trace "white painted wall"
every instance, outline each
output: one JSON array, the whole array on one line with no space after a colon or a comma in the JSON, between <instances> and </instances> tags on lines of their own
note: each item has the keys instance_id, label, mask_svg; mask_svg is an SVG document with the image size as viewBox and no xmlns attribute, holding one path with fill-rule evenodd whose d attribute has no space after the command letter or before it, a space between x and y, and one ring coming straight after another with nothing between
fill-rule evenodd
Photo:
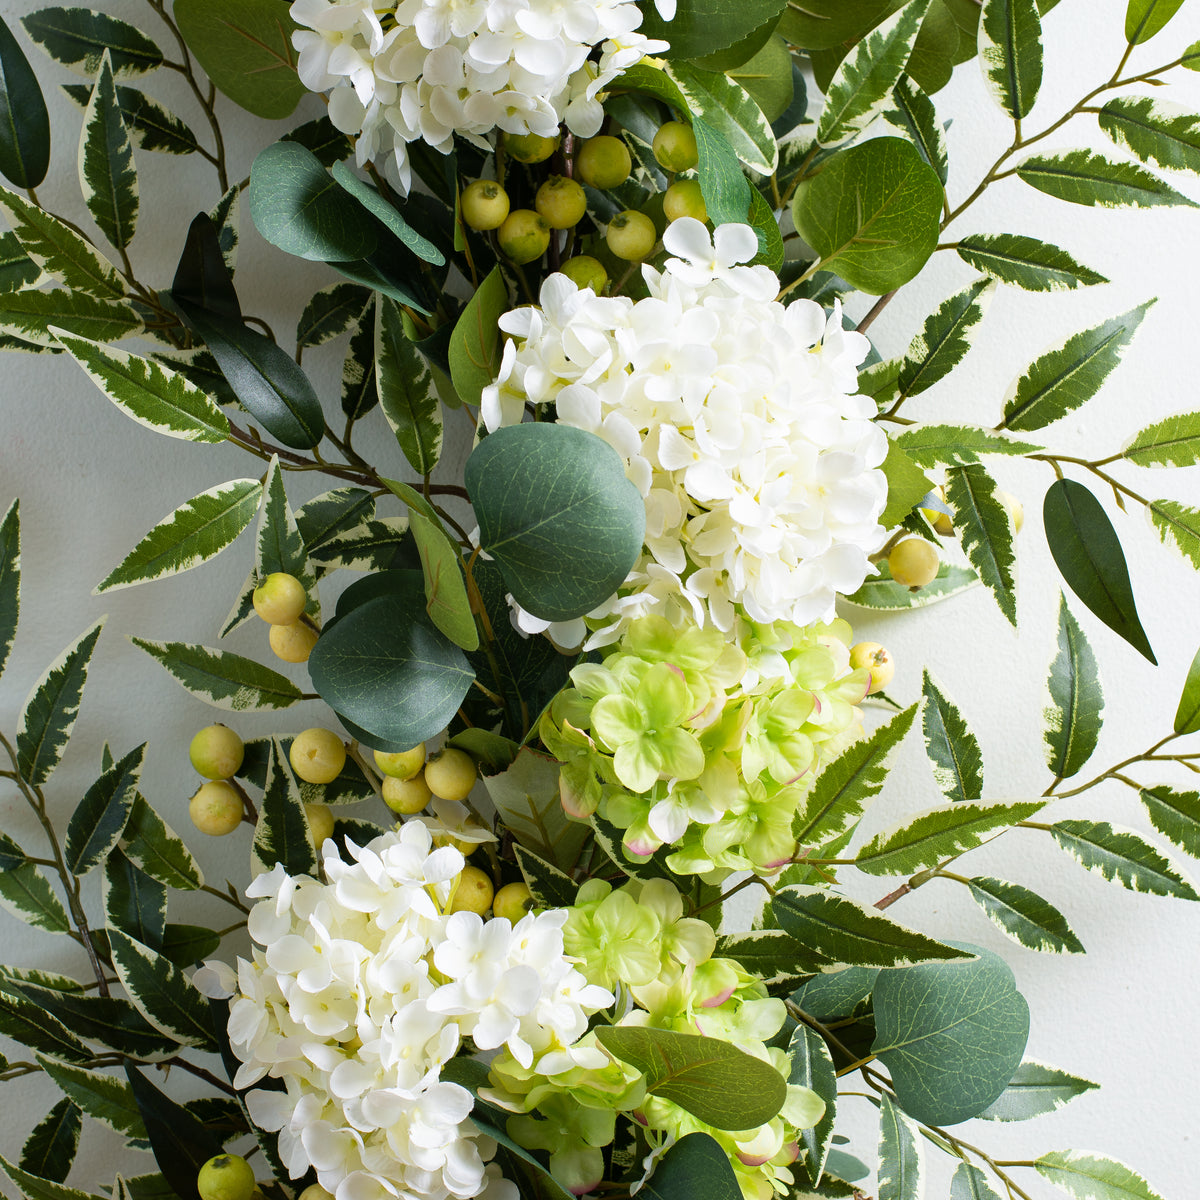
<instances>
[{"instance_id":1,"label":"white painted wall","mask_svg":"<svg viewBox=\"0 0 1200 1200\"><path fill-rule=\"evenodd\" d=\"M97 598L89 593L149 527L183 501L220 480L258 474L258 465L232 447L194 446L158 437L128 422L67 360L7 354L0 361L0 506L20 497L24 531L23 624L0 691L0 727L11 733L25 692L55 654L101 613L109 614L72 748L49 788L60 824L95 774L105 740L119 753L150 740L144 791L170 822L187 831L186 803L195 781L186 760L187 741L214 716L125 640L129 634L212 643L249 566L249 536L211 565L173 580ZM1092 878L1033 834L1014 834L968 860L971 869L1032 884L1067 912L1090 954L1066 959L1037 956L1003 940L956 885L937 882L898 903L893 914L929 931L995 948L1010 961L1034 1013L1029 1054L1100 1081L1104 1089L1031 1127L969 1123L962 1135L1001 1157L1024 1159L1058 1147L1091 1147L1141 1166L1168 1200L1195 1196L1195 1076L1200 1069L1197 948L1200 906L1135 896ZM1114 280L1109 286L1043 298L1001 289L963 370L910 406L921 419L995 423L1008 384L1045 345L1157 295L1160 299L1125 363L1096 401L1052 430L1046 442L1064 454L1109 454L1149 420L1196 407L1194 355L1200 213L1187 209L1109 213L1059 204L1010 179L992 189L955 231L1022 232L1057 242ZM928 664L962 706L984 743L988 797L1025 797L1045 788L1039 721L1059 585L1040 530L1040 502L1051 472L1033 464L1003 462L995 470L1003 485L1024 499L1029 519L1020 541L1021 634L1015 636L983 591L901 619L861 619L861 634L889 643L901 663L892 695L912 699ZM1143 620L1162 664L1157 671L1074 604L1101 663L1108 705L1097 770L1146 748L1166 732L1197 638L1200 581L1133 513L1115 518L1129 558ZM1122 53L1123 0L1066 0L1046 19L1047 82L1027 129L1035 133L1110 72ZM168 287L188 220L218 198L206 163L138 153L143 207L133 258L139 278L152 286ZM309 294L334 279L332 271L285 257L263 244L245 218L239 288L246 311L266 317L285 341ZM950 195L961 199L1008 140L1009 130L969 64L936 100L943 119L952 117ZM56 142L42 201L89 227L74 177L79 115L56 88L72 78L30 49L50 99ZM947 252L894 303L873 329L883 354L900 352L930 309L971 277L964 264ZM870 823L876 829L939 799L915 738ZM71 949L0 914L2 958L18 964L72 966ZM23 1080L6 1091L0 1153L12 1158L49 1101L50 1091ZM1145 825L1132 793L1115 784L1059 806L1056 813ZM1132 61L1136 71L1168 61L1200 35L1200 14L1193 3ZM223 104L235 179L277 130ZM195 846L212 880L245 879L247 835ZM1200 501L1197 472L1128 472L1122 478L1149 495ZM74 1180L86 1188L112 1176L108 1142L89 1132ZM0 786L0 826L37 853L36 831L18 796ZM177 76L162 71L146 89L206 133ZM392 440L378 414L362 425L360 444L388 470L400 470ZM314 354L310 366L330 412L337 409L339 354ZM320 722L321 708L311 705L286 719L238 718L246 734ZM1090 117L1055 134L1050 146L1107 145ZM106 0L102 7L161 35L153 13L133 0ZM266 656L265 631L255 623L229 639L233 650ZM1182 74L1165 95L1200 109L1200 76ZM314 477L290 475L287 483L295 504L322 488ZM847 1100L848 1132L872 1127L866 1104ZM11 24L40 0L5 0L0 9ZM174 898L172 919L194 919L190 902ZM938 1171L928 1195L947 1195L946 1172ZM1028 1172L1031 1196L1049 1195L1049 1187ZM1184 176L1176 186L1200 199L1200 186ZM1169 778L1143 770L1147 784Z\"/></svg>"}]
</instances>

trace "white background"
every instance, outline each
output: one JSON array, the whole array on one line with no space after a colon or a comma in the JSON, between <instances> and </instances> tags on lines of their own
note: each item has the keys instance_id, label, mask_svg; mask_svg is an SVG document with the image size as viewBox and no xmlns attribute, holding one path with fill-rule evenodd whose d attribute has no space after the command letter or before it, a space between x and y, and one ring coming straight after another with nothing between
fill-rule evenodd
<instances>
[{"instance_id":1,"label":"white background","mask_svg":"<svg viewBox=\"0 0 1200 1200\"><path fill-rule=\"evenodd\" d=\"M28 687L54 656L100 614L108 614L74 741L49 790L60 828L96 771L105 740L118 755L148 739L144 792L169 822L188 834L213 881L246 879L248 832L215 843L189 830L186 802L196 783L185 754L192 732L216 717L127 641L128 634L212 643L251 564L250 534L207 567L171 580L95 598L90 591L155 522L196 493L226 479L259 474L261 465L233 447L196 446L159 437L129 422L64 358L7 354L0 361L0 506L20 497L23 529L23 619L0 692L0 727L11 734ZM1090 953L1079 957L1040 956L1012 945L987 922L960 886L939 880L897 904L892 914L932 932L994 948L1010 961L1033 1012L1028 1054L1103 1083L1104 1089L1031 1126L968 1123L961 1135L1001 1157L1026 1159L1055 1148L1091 1148L1140 1166L1167 1200L1196 1196L1200 905L1135 896L1085 873L1036 833L1017 833L967 859L964 869L1031 884L1064 910ZM909 407L921 419L995 424L1009 382L1048 344L1158 295L1137 342L1096 401L1047 432L1046 443L1061 453L1097 457L1112 453L1151 419L1194 408L1199 211L1185 208L1106 213L1051 201L1014 179L999 183L953 230L958 237L972 231L1028 233L1059 243L1114 282L1082 292L1037 296L1001 288L965 367ZM1024 499L1029 520L1020 541L1020 635L1014 634L983 590L897 620L850 612L860 635L887 642L901 664L889 693L906 701L919 695L922 665L933 668L980 735L989 798L1037 796L1048 782L1039 742L1044 679L1053 644L1059 584L1040 529L1041 496L1053 477L1045 465L995 462L1001 484ZM1181 684L1200 637L1200 578L1157 539L1138 511L1114 517L1130 561L1142 618L1162 665L1156 670L1073 602L1100 661L1108 705L1094 772L1145 748L1168 731ZM1046 83L1026 131L1036 133L1111 72L1123 51L1123 0L1065 0L1046 20ZM138 153L143 208L132 256L139 277L150 286L168 287L189 219L218 199L214 175L204 161ZM335 275L264 246L244 213L239 289L246 311L266 318L286 345L307 297ZM950 129L952 203L967 194L1010 136L1010 126L986 98L975 63L966 65L935 101ZM26 43L50 101L55 138L50 177L39 190L43 203L90 228L74 175L80 117L56 86L73 78ZM953 253L941 253L872 330L884 355L901 352L929 310L972 277ZM915 737L869 823L877 829L939 800ZM86 971L71 949L0 914L4 961ZM0 1153L14 1159L52 1091L22 1080L5 1091ZM254 153L282 132L221 101L233 179L246 176ZM1133 793L1112 784L1054 808L1054 817L1085 816L1147 827ZM1133 73L1169 61L1200 35L1200 15L1194 2L1131 61ZM1128 470L1120 476L1142 494L1200 502L1197 473ZM73 1182L90 1190L113 1175L110 1146L89 1126ZM400 458L378 412L360 426L359 445L383 470L400 472ZM13 788L0 786L0 827L38 854L37 831ZM177 76L162 71L146 89L185 117L204 141L208 131ZM312 355L311 369L330 415L338 411L339 350ZM237 717L246 735L321 723L319 705L274 718ZM1092 117L1079 117L1049 141L1050 147L1107 146ZM152 11L129 0L107 0L103 8L136 21L170 47ZM1200 110L1200 75L1176 71L1163 95ZM230 648L269 661L264 628L256 622L229 638ZM848 1099L846 1130L875 1137L866 1104ZM295 504L324 487L314 476L287 476ZM196 920L193 898L173 897L172 920ZM3 0L8 22L40 6L33 0ZM1050 1195L1049 1186L1028 1171L1020 1173L1031 1196ZM928 1195L946 1196L946 1174L939 1165ZM1169 782L1169 772L1132 770L1145 783ZM1197 199L1200 186L1185 176L1171 181ZM450 413L448 431L464 436L467 422ZM296 117L317 115L319 103L308 99Z\"/></svg>"}]
</instances>

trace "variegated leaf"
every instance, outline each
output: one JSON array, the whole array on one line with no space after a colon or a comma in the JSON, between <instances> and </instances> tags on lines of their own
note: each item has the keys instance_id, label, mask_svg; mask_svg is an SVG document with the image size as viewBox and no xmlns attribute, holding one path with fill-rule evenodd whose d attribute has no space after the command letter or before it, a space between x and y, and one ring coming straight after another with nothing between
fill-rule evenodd
<instances>
[{"instance_id":1,"label":"variegated leaf","mask_svg":"<svg viewBox=\"0 0 1200 1200\"><path fill-rule=\"evenodd\" d=\"M926 750L938 788L947 799L953 801L975 800L983 795L982 757L977 738L956 706L947 698L930 672L926 670L923 677L923 692L924 702L922 723Z\"/></svg>"},{"instance_id":2,"label":"variegated leaf","mask_svg":"<svg viewBox=\"0 0 1200 1200\"><path fill-rule=\"evenodd\" d=\"M303 699L302 691L284 676L254 661L235 654L196 644L177 642L158 642L132 636L133 643L159 661L187 691L213 706L229 711L265 711L289 707Z\"/></svg>"},{"instance_id":3,"label":"variegated leaf","mask_svg":"<svg viewBox=\"0 0 1200 1200\"><path fill-rule=\"evenodd\" d=\"M396 301L381 295L376 302L374 336L376 385L383 412L409 464L418 475L426 476L431 473L441 455L443 435L441 407L433 382L431 368L404 333L402 310Z\"/></svg>"},{"instance_id":4,"label":"variegated leaf","mask_svg":"<svg viewBox=\"0 0 1200 1200\"><path fill-rule=\"evenodd\" d=\"M341 534L357 527L361 522L370 520L375 516L376 506L375 499L366 489L358 487L343 487L320 494L295 511L295 521L309 555Z\"/></svg>"},{"instance_id":5,"label":"variegated leaf","mask_svg":"<svg viewBox=\"0 0 1200 1200\"><path fill-rule=\"evenodd\" d=\"M1088 870L1135 892L1171 896L1194 901L1200 899L1192 883L1181 869L1159 849L1144 840L1136 831L1098 821L1066 820L1055 823L1050 830L1052 836L1067 853Z\"/></svg>"},{"instance_id":6,"label":"variegated leaf","mask_svg":"<svg viewBox=\"0 0 1200 1200\"><path fill-rule=\"evenodd\" d=\"M0 524L0 674L2 674L15 639L18 624L20 592L20 568L21 562L20 539L19 502L14 499Z\"/></svg>"},{"instance_id":7,"label":"variegated leaf","mask_svg":"<svg viewBox=\"0 0 1200 1200\"><path fill-rule=\"evenodd\" d=\"M282 473L277 457L272 457L264 486L257 533L255 567L257 577L260 581L269 574L280 572L292 575L299 579L309 594L305 612L316 621L320 620L320 608L315 575L308 563L306 548L285 493Z\"/></svg>"},{"instance_id":8,"label":"variegated leaf","mask_svg":"<svg viewBox=\"0 0 1200 1200\"><path fill-rule=\"evenodd\" d=\"M409 527L409 518L404 516L369 520L338 535L314 551L313 558L326 571L339 568L358 571L375 571L388 569L405 540Z\"/></svg>"},{"instance_id":9,"label":"variegated leaf","mask_svg":"<svg viewBox=\"0 0 1200 1200\"><path fill-rule=\"evenodd\" d=\"M262 487L258 479L241 479L222 484L203 492L175 510L150 530L126 557L95 589L96 594L182 573L210 560L232 543L251 522L262 498Z\"/></svg>"},{"instance_id":10,"label":"variegated leaf","mask_svg":"<svg viewBox=\"0 0 1200 1200\"><path fill-rule=\"evenodd\" d=\"M12 869L0 871L0 906L18 919L32 926L54 933L69 933L72 927L65 910L49 881L35 863L28 861Z\"/></svg>"},{"instance_id":11,"label":"variegated leaf","mask_svg":"<svg viewBox=\"0 0 1200 1200\"><path fill-rule=\"evenodd\" d=\"M120 845L125 856L141 870L158 881L178 890L194 890L204 885L204 876L198 864L180 837L167 825L142 796L138 795L126 824Z\"/></svg>"},{"instance_id":12,"label":"variegated leaf","mask_svg":"<svg viewBox=\"0 0 1200 1200\"><path fill-rule=\"evenodd\" d=\"M1079 1096L1099 1087L1096 1083L1033 1059L1025 1059L1014 1074L1008 1086L998 1099L977 1116L982 1119L1007 1122L1028 1120L1055 1112Z\"/></svg>"},{"instance_id":13,"label":"variegated leaf","mask_svg":"<svg viewBox=\"0 0 1200 1200\"><path fill-rule=\"evenodd\" d=\"M924 1194L923 1171L923 1142L917 1127L887 1092L881 1096L878 1183L878 1200L922 1200Z\"/></svg>"},{"instance_id":14,"label":"variegated leaf","mask_svg":"<svg viewBox=\"0 0 1200 1200\"><path fill-rule=\"evenodd\" d=\"M992 592L1001 611L1015 628L1017 622L1014 538L1012 518L1007 508L997 496L995 482L980 464L951 468L947 474L946 498L954 510L954 523L960 534L964 551L982 581Z\"/></svg>"},{"instance_id":15,"label":"variegated leaf","mask_svg":"<svg viewBox=\"0 0 1200 1200\"><path fill-rule=\"evenodd\" d=\"M82 1124L82 1113L72 1100L65 1097L54 1105L35 1127L23 1145L19 1166L33 1176L61 1184L69 1174L77 1154Z\"/></svg>"},{"instance_id":16,"label":"variegated leaf","mask_svg":"<svg viewBox=\"0 0 1200 1200\"><path fill-rule=\"evenodd\" d=\"M97 1200L97 1198L84 1191L44 1178L35 1176L0 1156L0 1168L12 1181L27 1200Z\"/></svg>"},{"instance_id":17,"label":"variegated leaf","mask_svg":"<svg viewBox=\"0 0 1200 1200\"><path fill-rule=\"evenodd\" d=\"M64 7L52 6L30 13L21 20L26 32L53 59L78 74L90 79L100 71L104 57L109 57L115 75L123 78L143 75L156 69L163 62L163 55L156 43L143 32L127 22L109 14L84 7Z\"/></svg>"},{"instance_id":18,"label":"variegated leaf","mask_svg":"<svg viewBox=\"0 0 1200 1200\"><path fill-rule=\"evenodd\" d=\"M315 877L319 874L319 859L298 783L278 739L272 739L259 818L255 831L251 855L252 871L257 874L282 863L289 875L307 875Z\"/></svg>"},{"instance_id":19,"label":"variegated leaf","mask_svg":"<svg viewBox=\"0 0 1200 1200\"><path fill-rule=\"evenodd\" d=\"M996 102L1016 121L1026 117L1035 103L1042 79L1043 57L1040 16L1036 0L984 0L979 26L978 50L985 81Z\"/></svg>"},{"instance_id":20,"label":"variegated leaf","mask_svg":"<svg viewBox=\"0 0 1200 1200\"><path fill-rule=\"evenodd\" d=\"M0 295L0 332L41 347L58 348L59 336L63 331L100 342L116 341L138 331L143 323L128 303L97 298L84 292L61 287L48 291L22 291Z\"/></svg>"},{"instance_id":21,"label":"variegated leaf","mask_svg":"<svg viewBox=\"0 0 1200 1200\"><path fill-rule=\"evenodd\" d=\"M1200 509L1172 500L1158 499L1151 501L1147 509L1150 521L1164 544L1172 548L1190 561L1195 568L1200 569Z\"/></svg>"},{"instance_id":22,"label":"variegated leaf","mask_svg":"<svg viewBox=\"0 0 1200 1200\"><path fill-rule=\"evenodd\" d=\"M6 232L0 235L0 292L16 291L39 287L48 281L48 277L38 264L31 259L13 233Z\"/></svg>"},{"instance_id":23,"label":"variegated leaf","mask_svg":"<svg viewBox=\"0 0 1200 1200\"><path fill-rule=\"evenodd\" d=\"M296 338L298 347L305 348L320 346L358 326L371 299L371 293L366 287L342 281L316 292L305 308L297 327Z\"/></svg>"},{"instance_id":24,"label":"variegated leaf","mask_svg":"<svg viewBox=\"0 0 1200 1200\"><path fill-rule=\"evenodd\" d=\"M93 218L111 244L120 249L126 248L134 236L139 207L139 191L132 141L122 118L109 53L105 50L90 101L85 111L78 158L79 181L86 204Z\"/></svg>"},{"instance_id":25,"label":"variegated leaf","mask_svg":"<svg viewBox=\"0 0 1200 1200\"><path fill-rule=\"evenodd\" d=\"M1165 1200L1162 1196L1150 1186L1144 1178L1122 1162L1104 1154L1087 1151L1065 1150L1044 1154L1033 1164L1041 1175L1061 1191L1078 1200Z\"/></svg>"},{"instance_id":26,"label":"variegated leaf","mask_svg":"<svg viewBox=\"0 0 1200 1200\"><path fill-rule=\"evenodd\" d=\"M132 809L141 773L146 746L144 742L103 772L80 801L68 825L64 851L65 862L73 875L82 876L98 866L117 845Z\"/></svg>"},{"instance_id":27,"label":"variegated leaf","mask_svg":"<svg viewBox=\"0 0 1200 1200\"><path fill-rule=\"evenodd\" d=\"M135 145L147 151L181 155L194 154L199 148L195 134L179 117L165 108L156 100L134 87L117 85L116 94L122 118ZM86 109L91 95L92 88L83 84L62 84L64 93L82 109Z\"/></svg>"},{"instance_id":28,"label":"variegated leaf","mask_svg":"<svg viewBox=\"0 0 1200 1200\"><path fill-rule=\"evenodd\" d=\"M39 1054L37 1058L44 1071L84 1112L128 1138L145 1139L146 1130L129 1085L112 1075L67 1063Z\"/></svg>"},{"instance_id":29,"label":"variegated leaf","mask_svg":"<svg viewBox=\"0 0 1200 1200\"><path fill-rule=\"evenodd\" d=\"M229 188L209 214L217 230L218 242L223 260L231 275L236 271L240 233L240 188L235 184Z\"/></svg>"},{"instance_id":30,"label":"variegated leaf","mask_svg":"<svg viewBox=\"0 0 1200 1200\"><path fill-rule=\"evenodd\" d=\"M36 683L27 698L17 727L16 742L19 769L23 779L34 787L45 783L61 760L77 717L91 657L104 622L103 616L60 654Z\"/></svg>"}]
</instances>

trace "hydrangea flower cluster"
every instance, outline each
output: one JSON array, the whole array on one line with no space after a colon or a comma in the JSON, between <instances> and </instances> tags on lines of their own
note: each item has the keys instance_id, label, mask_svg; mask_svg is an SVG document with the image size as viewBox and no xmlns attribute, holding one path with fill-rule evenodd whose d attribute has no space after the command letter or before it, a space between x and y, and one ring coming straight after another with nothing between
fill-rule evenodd
<instances>
[{"instance_id":1,"label":"hydrangea flower cluster","mask_svg":"<svg viewBox=\"0 0 1200 1200\"><path fill-rule=\"evenodd\" d=\"M295 0L289 12L302 29L293 34L300 78L312 91L329 91L329 117L339 130L357 137L357 164L381 158L392 181L406 192L411 184L406 145L419 139L447 154L456 133L487 149L486 137L497 129L516 134L556 135L560 121L585 138L598 132L603 119L599 93L626 68L667 45L636 33L642 12L632 0ZM600 48L599 63L589 60L596 46Z\"/></svg>"},{"instance_id":2,"label":"hydrangea flower cluster","mask_svg":"<svg viewBox=\"0 0 1200 1200\"><path fill-rule=\"evenodd\" d=\"M594 812L622 831L625 851L635 861L671 845L667 865L678 874L701 874L714 881L736 870L775 872L794 857L793 819L819 767L861 734L859 705L869 685L869 672L849 667L849 626L843 621L801 628L784 624L753 630L744 647L728 642L719 630L648 615L633 622L600 663L582 663L571 670L571 686L559 693L542 718L538 734L562 764L561 793L566 811L581 818Z\"/></svg>"},{"instance_id":3,"label":"hydrangea flower cluster","mask_svg":"<svg viewBox=\"0 0 1200 1200\"><path fill-rule=\"evenodd\" d=\"M555 404L559 421L597 434L616 449L647 504L645 550L618 595L588 616L589 649L615 639L630 620L652 612L733 631L739 617L758 623L831 620L836 593L851 594L873 570L867 557L882 545L887 482L880 468L888 448L871 400L857 393L857 367L870 348L865 336L843 330L839 311L828 320L819 304L801 299L786 306L776 300L780 281L766 266L746 266L759 247L752 227L721 224L712 240L702 223L687 217L670 223L662 241L670 256L662 272L644 265L647 298L599 297L558 274L546 279L538 307L517 308L499 322L509 336L497 381L484 392L481 412L489 429L521 421L525 404ZM580 629L551 631L560 645L584 634ZM533 633L537 623L519 619L519 626Z\"/></svg>"},{"instance_id":4,"label":"hydrangea flower cluster","mask_svg":"<svg viewBox=\"0 0 1200 1200\"><path fill-rule=\"evenodd\" d=\"M768 997L764 985L733 960L713 957L717 939L711 926L701 919L685 917L682 896L668 880L630 881L615 892L604 880L590 880L581 887L563 929L566 948L592 985L620 990L633 1004L617 1023L652 1027L722 1039L789 1075L788 1053L765 1044L784 1026L784 1002ZM644 1077L633 1067L608 1055L591 1033L571 1048L528 1069L503 1050L491 1064L492 1088L487 1097L520 1114L508 1120L508 1134L524 1147L551 1151L551 1172L579 1195L603 1178L602 1148L613 1141L617 1112L631 1113L645 1130L651 1151L645 1164L648 1169L675 1140L693 1132L705 1132L726 1150L746 1200L769 1200L788 1191L794 1181L789 1166L798 1156L798 1131L817 1124L825 1106L812 1090L790 1084L781 1114L758 1128L733 1132L714 1129L671 1101L646 1093Z\"/></svg>"},{"instance_id":5,"label":"hydrangea flower cluster","mask_svg":"<svg viewBox=\"0 0 1200 1200\"><path fill-rule=\"evenodd\" d=\"M232 996L228 1033L241 1064L233 1082L241 1090L265 1080L283 1080L283 1089L257 1088L245 1096L252 1120L264 1130L278 1131L280 1156L294 1179L315 1168L320 1183L340 1200L388 1200L392 1198L517 1200L517 1188L484 1169L496 1148L469 1120L473 1098L467 1089L441 1078L443 1067L470 1043L479 1050L502 1050L517 1063L532 1070L549 1052L559 1052L585 1034L590 1014L613 1003L611 992L588 982L564 955L564 910L485 922L473 912L447 912L465 859L452 845L434 849L430 831L415 821L360 848L347 841L353 862L342 862L332 842L325 843L324 881L288 876L281 865L255 879L246 894L260 899L249 914L249 933L257 944L251 960L238 960L236 976L225 964L209 963L195 982L210 995Z\"/></svg>"}]
</instances>

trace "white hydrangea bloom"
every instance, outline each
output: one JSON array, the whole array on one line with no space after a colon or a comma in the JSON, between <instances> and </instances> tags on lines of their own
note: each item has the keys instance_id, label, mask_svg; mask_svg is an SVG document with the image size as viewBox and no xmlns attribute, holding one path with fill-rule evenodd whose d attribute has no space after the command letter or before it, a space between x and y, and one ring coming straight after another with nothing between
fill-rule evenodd
<instances>
[{"instance_id":1,"label":"white hydrangea bloom","mask_svg":"<svg viewBox=\"0 0 1200 1200\"><path fill-rule=\"evenodd\" d=\"M563 954L563 910L528 915L517 923L446 911L465 858L454 847L435 848L427 825L414 820L360 848L347 841L353 861L343 862L331 841L324 846L324 881L288 875L280 865L258 877L246 893L258 899L248 921L256 946L250 960L238 960L236 975L222 963L208 963L193 980L208 995L232 998L228 1030L232 1048L241 1062L234 1084L241 1090L267 1079L283 1081L283 1089L256 1088L245 1097L251 1116L262 1129L279 1132L279 1152L293 1179L314 1168L321 1184L340 1200L462 1200L485 1195L491 1200L516 1200L516 1189L485 1166L496 1148L470 1121L472 1097L465 1088L441 1078L442 1068L462 1050L507 1048L520 1063L532 1065L548 1052L559 1053L585 1033L589 1015L614 1003L612 993L589 983Z\"/></svg>"},{"instance_id":2,"label":"white hydrangea bloom","mask_svg":"<svg viewBox=\"0 0 1200 1200\"><path fill-rule=\"evenodd\" d=\"M562 121L575 133L588 138L599 132L603 117L599 94L618 75L646 55L668 47L635 32L642 16L635 0L294 0L289 12L301 29L293 34L300 78L312 91L329 91L329 117L338 129L355 136L358 165L379 158L395 185L407 192L411 182L406 145L419 139L448 154L455 132L486 148L485 138L495 130L553 136ZM599 46L599 62L590 57Z\"/></svg>"},{"instance_id":3,"label":"white hydrangea bloom","mask_svg":"<svg viewBox=\"0 0 1200 1200\"><path fill-rule=\"evenodd\" d=\"M482 415L488 429L521 421L526 403L556 403L558 421L593 432L615 448L647 503L644 551L619 594L588 616L589 648L613 642L632 619L651 613L693 619L733 635L741 618L756 622L791 621L800 626L833 618L835 595L853 593L873 570L868 557L883 544L887 483L880 468L888 447L870 398L857 394L857 367L870 348L866 337L843 329L839 310L828 321L821 306L808 300L778 303L779 279L765 266L745 266L757 252L756 234L748 225L720 225L712 238L702 223L686 217L669 225L663 242L670 256L662 273L644 266L648 298L598 297L558 274L544 281L539 306L517 309L500 320L511 339L505 346L499 376L482 396ZM519 612L514 623L525 632L536 632L537 621Z\"/></svg>"}]
</instances>

